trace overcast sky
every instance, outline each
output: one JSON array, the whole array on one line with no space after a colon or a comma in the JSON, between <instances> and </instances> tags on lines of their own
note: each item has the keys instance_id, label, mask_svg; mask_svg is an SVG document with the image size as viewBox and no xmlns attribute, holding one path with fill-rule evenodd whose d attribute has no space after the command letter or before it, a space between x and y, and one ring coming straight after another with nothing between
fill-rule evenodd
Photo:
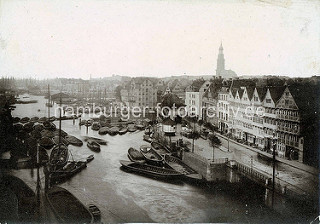
<instances>
[{"instance_id":1,"label":"overcast sky","mask_svg":"<svg viewBox=\"0 0 320 224\"><path fill-rule=\"evenodd\" d=\"M45 78L52 77L76 77L88 79L90 74L94 77L117 75L142 76L199 75L214 75L219 45L222 40L226 62L226 69L232 69L239 75L254 75L267 74L297 76L310 76L320 74L320 1L281 1L288 4L272 4L273 0L257 1L217 1L149 1L108 1L104 0L90 1L44 1L0 0L0 76L33 77Z\"/></svg>"}]
</instances>

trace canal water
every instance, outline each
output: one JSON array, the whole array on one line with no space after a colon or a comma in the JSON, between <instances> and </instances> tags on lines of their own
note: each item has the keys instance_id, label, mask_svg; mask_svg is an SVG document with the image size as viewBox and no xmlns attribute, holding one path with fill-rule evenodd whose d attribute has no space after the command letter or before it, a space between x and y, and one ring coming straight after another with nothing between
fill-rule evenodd
<instances>
[{"instance_id":1,"label":"canal water","mask_svg":"<svg viewBox=\"0 0 320 224\"><path fill-rule=\"evenodd\" d=\"M234 184L217 183L198 185L180 181L172 182L160 181L124 171L120 168L119 160L127 160L127 151L129 147L139 148L143 144L148 144L142 140L143 132L128 133L122 136L111 136L107 135L101 136L96 131L88 130L83 126L79 128L78 121L67 120L62 122L62 130L81 139L85 136L92 136L108 140L107 146L101 146L101 153L95 153L88 149L85 144L81 147L69 146L73 160L85 159L89 155L94 154L95 158L85 169L66 182L61 185L78 197L85 204L95 204L101 209L103 222L265 222L290 222L294 221L309 222L315 218L314 209L285 201L277 197L277 209L270 209L270 193L260 186L244 178L238 177L236 173L231 173L230 179L237 180ZM46 99L42 96L30 96L30 99L37 99L38 103L17 105L12 115L20 117L47 116ZM18 176L34 189L36 181L35 176L35 170L12 170L13 175ZM53 106L51 116L55 115ZM54 123L58 126L58 121Z\"/></svg>"}]
</instances>

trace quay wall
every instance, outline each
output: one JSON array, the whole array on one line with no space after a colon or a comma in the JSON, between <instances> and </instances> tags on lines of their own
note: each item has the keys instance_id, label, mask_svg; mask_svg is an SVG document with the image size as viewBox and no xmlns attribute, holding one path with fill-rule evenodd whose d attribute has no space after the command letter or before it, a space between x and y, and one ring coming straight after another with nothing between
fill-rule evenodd
<instances>
[{"instance_id":1,"label":"quay wall","mask_svg":"<svg viewBox=\"0 0 320 224\"><path fill-rule=\"evenodd\" d=\"M201 175L208 181L215 181L226 180L227 175L226 174L226 165L227 159L210 160L203 157L199 155L189 152L183 151L182 156L182 161L195 170Z\"/></svg>"}]
</instances>

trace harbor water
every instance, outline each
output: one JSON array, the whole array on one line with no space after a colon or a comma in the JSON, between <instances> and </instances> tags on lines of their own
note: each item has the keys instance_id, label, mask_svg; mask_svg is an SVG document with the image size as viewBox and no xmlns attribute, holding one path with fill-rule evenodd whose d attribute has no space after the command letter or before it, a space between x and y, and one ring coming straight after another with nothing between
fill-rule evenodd
<instances>
[{"instance_id":1,"label":"harbor water","mask_svg":"<svg viewBox=\"0 0 320 224\"><path fill-rule=\"evenodd\" d=\"M315 218L315 210L283 199L277 195L274 210L270 206L270 193L265 188L246 179L238 177L236 173L230 173L232 180L241 180L234 184L218 183L209 183L198 185L179 180L170 182L157 180L122 170L119 160L128 160L127 151L130 146L139 149L140 145L148 143L143 141L143 131L113 136L106 135L100 136L98 132L84 126L80 127L77 120L64 120L62 124L62 130L83 140L85 136L91 136L101 138L109 142L106 146L102 145L100 153L96 153L87 148L86 143L81 147L69 146L71 160L83 160L92 153L95 158L85 169L61 185L80 199L85 205L94 204L101 210L102 222L265 222L290 222L294 221L309 222ZM45 105L46 101L43 96L29 96L39 102L31 104L18 104L13 112L13 116L24 117L42 117L48 115L48 109ZM10 171L24 181L34 190L36 183L35 171L28 169ZM58 116L55 112L56 105L50 109L50 116ZM54 121L58 128L59 122Z\"/></svg>"}]
</instances>

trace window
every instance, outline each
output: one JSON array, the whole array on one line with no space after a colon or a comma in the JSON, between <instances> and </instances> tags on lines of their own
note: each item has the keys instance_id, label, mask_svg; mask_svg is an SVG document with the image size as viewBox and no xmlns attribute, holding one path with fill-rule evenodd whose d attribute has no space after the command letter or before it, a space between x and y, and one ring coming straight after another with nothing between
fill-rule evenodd
<instances>
[{"instance_id":1,"label":"window","mask_svg":"<svg viewBox=\"0 0 320 224\"><path fill-rule=\"evenodd\" d=\"M271 103L271 99L266 99L266 103Z\"/></svg>"}]
</instances>

